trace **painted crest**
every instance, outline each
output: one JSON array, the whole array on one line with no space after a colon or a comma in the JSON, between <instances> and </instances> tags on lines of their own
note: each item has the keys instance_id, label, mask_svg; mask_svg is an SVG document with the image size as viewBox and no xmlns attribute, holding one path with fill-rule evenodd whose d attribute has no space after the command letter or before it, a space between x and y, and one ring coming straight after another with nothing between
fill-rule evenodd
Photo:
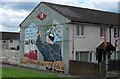
<instances>
[{"instance_id":1,"label":"painted crest","mask_svg":"<svg viewBox=\"0 0 120 79\"><path fill-rule=\"evenodd\" d=\"M45 12L40 12L36 17L40 20L42 21L43 20L47 17L47 14L43 13Z\"/></svg>"}]
</instances>

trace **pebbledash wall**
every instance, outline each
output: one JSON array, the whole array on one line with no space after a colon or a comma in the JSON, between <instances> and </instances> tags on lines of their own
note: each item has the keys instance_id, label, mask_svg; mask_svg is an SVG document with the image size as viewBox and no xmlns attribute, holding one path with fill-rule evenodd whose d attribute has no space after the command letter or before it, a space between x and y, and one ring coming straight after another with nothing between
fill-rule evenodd
<instances>
[{"instance_id":1,"label":"pebbledash wall","mask_svg":"<svg viewBox=\"0 0 120 79\"><path fill-rule=\"evenodd\" d=\"M119 26L114 25L114 24L111 26L112 25L101 24L97 24L80 22L76 24L75 23L71 23L71 20L49 6L48 6L49 4L53 5L55 5L50 3L41 2L30 14L30 15L26 17L26 18L20 25L20 48L21 58L26 54L30 52L31 50L34 51L36 50L37 52L37 57L39 61L44 61L44 57L43 55L36 44L36 40L38 39L37 34L37 33L39 30L41 34L41 38L40 38L44 45L48 45L45 43L48 42L48 38L49 34L50 33L54 34L55 38L54 43L55 41L55 44L59 45L60 49L60 54L65 65L65 70L64 70L66 74L69 73L69 60L85 61L89 62L93 62L97 63L96 56L96 47L100 45L103 42L104 38L102 37L100 37L100 28L106 28L107 41L109 41L110 39L110 29L111 31L111 45L112 43L114 46L114 29L118 29L119 30L119 34L120 36L120 31ZM82 26L83 28L83 32L82 36L80 33L78 36L77 31L78 27L76 26L79 26L79 32ZM118 45L117 50L119 53L116 54L120 55L120 47L119 44L120 44L120 40L117 41ZM113 53L111 57L112 59L116 59L120 57L114 56L117 55ZM54 52L58 52L55 47L55 51L51 51ZM56 5L55 3L56 6L60 6L61 5ZM70 16L69 14L68 17ZM111 27L112 27L111 29L110 28Z\"/></svg>"}]
</instances>

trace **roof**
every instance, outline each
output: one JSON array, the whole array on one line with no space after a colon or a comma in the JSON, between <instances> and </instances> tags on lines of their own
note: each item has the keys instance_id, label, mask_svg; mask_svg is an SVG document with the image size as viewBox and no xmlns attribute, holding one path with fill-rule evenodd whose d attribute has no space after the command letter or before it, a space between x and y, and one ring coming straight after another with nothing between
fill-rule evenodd
<instances>
[{"instance_id":1,"label":"roof","mask_svg":"<svg viewBox=\"0 0 120 79\"><path fill-rule=\"evenodd\" d=\"M96 10L84 8L70 6L64 5L55 4L51 3L43 2L44 4L55 10L72 21L73 22L77 22L92 23L104 24L109 25L120 25L120 23L118 23L118 15L120 18L120 14L108 12Z\"/></svg>"},{"instance_id":2,"label":"roof","mask_svg":"<svg viewBox=\"0 0 120 79\"><path fill-rule=\"evenodd\" d=\"M0 32L0 36L1 34L0 39L5 40L19 40L20 38L20 33L16 32Z\"/></svg>"},{"instance_id":3,"label":"roof","mask_svg":"<svg viewBox=\"0 0 120 79\"><path fill-rule=\"evenodd\" d=\"M116 13L108 12L97 10L90 9L86 8L77 7L64 5L56 4L46 2L42 2L25 18L25 20L19 25L20 27L22 23L35 11L35 9L37 9L41 3L42 3L58 12L62 15L70 20L71 20L71 22L89 23L98 24L113 25L120 26L120 23L118 21L118 17L120 17L120 14Z\"/></svg>"}]
</instances>

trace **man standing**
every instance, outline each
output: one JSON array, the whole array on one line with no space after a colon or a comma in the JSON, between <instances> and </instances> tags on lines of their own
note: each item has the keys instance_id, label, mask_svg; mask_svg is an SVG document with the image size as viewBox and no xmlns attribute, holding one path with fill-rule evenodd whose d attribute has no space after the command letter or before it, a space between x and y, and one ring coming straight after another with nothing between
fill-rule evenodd
<instances>
[{"instance_id":1,"label":"man standing","mask_svg":"<svg viewBox=\"0 0 120 79\"><path fill-rule=\"evenodd\" d=\"M61 50L59 45L55 43L54 42L54 38L55 38L54 34L50 33L49 34L48 38L48 42L44 44L42 43L41 38L41 34L39 30L37 33L37 36L36 45L38 49L41 53L43 55L44 61L52 61L50 62L58 61L62 61Z\"/></svg>"}]
</instances>

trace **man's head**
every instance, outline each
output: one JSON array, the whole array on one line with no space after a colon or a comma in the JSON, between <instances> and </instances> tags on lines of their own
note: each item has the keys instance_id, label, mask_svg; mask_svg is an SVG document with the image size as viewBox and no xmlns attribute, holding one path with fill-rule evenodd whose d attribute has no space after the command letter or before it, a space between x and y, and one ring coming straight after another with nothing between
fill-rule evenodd
<instances>
[{"instance_id":1,"label":"man's head","mask_svg":"<svg viewBox=\"0 0 120 79\"><path fill-rule=\"evenodd\" d=\"M54 35L50 33L49 35L49 39L52 41L54 41Z\"/></svg>"}]
</instances>

